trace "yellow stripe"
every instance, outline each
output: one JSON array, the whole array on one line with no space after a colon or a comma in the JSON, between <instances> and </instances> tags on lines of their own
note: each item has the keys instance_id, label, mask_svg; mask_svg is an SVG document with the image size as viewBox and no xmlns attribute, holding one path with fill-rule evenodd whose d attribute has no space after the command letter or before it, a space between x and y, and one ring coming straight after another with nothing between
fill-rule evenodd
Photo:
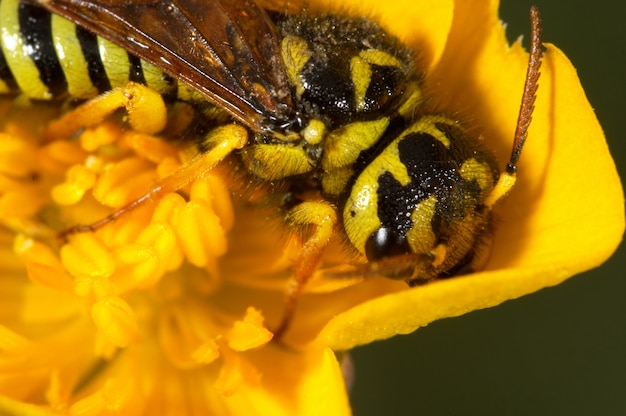
<instances>
[{"instance_id":1,"label":"yellow stripe","mask_svg":"<svg viewBox=\"0 0 626 416\"><path fill-rule=\"evenodd\" d=\"M458 172L461 177L467 182L476 181L482 191L493 189L494 183L491 167L487 163L478 161L476 158L469 158L463 162Z\"/></svg>"},{"instance_id":2,"label":"yellow stripe","mask_svg":"<svg viewBox=\"0 0 626 416\"><path fill-rule=\"evenodd\" d=\"M366 106L365 98L371 81L372 71L370 64L361 57L356 56L351 59L350 66L351 76L354 87L356 107L358 112L365 110Z\"/></svg>"},{"instance_id":3,"label":"yellow stripe","mask_svg":"<svg viewBox=\"0 0 626 416\"><path fill-rule=\"evenodd\" d=\"M141 63L145 81L147 86L161 94L165 94L171 92L174 88L171 83L169 83L166 81L164 73L157 67L143 60L142 59Z\"/></svg>"},{"instance_id":4,"label":"yellow stripe","mask_svg":"<svg viewBox=\"0 0 626 416\"><path fill-rule=\"evenodd\" d=\"M0 3L0 43L5 57L19 87L23 93L32 98L39 99L51 99L52 95L47 87L40 79L40 74L32 60L24 52L24 43L19 31L18 8L18 0L2 0Z\"/></svg>"},{"instance_id":5,"label":"yellow stripe","mask_svg":"<svg viewBox=\"0 0 626 416\"><path fill-rule=\"evenodd\" d=\"M359 56L367 62L371 64L382 66L392 66L404 71L402 63L395 57L386 52L380 50L374 49L367 49L369 50L364 50L359 53Z\"/></svg>"},{"instance_id":6,"label":"yellow stripe","mask_svg":"<svg viewBox=\"0 0 626 416\"><path fill-rule=\"evenodd\" d=\"M448 150L451 146L450 139L435 125L438 123L446 124L453 127L458 127L455 122L456 121L440 116L424 116L418 120L402 133L402 138L413 133L423 133L431 135L436 140L443 144Z\"/></svg>"},{"instance_id":7,"label":"yellow stripe","mask_svg":"<svg viewBox=\"0 0 626 416\"><path fill-rule=\"evenodd\" d=\"M122 48L105 39L98 37L98 43L100 55L108 78L112 87L122 87L127 85L129 81L130 69L130 63L127 52Z\"/></svg>"},{"instance_id":8,"label":"yellow stripe","mask_svg":"<svg viewBox=\"0 0 626 416\"><path fill-rule=\"evenodd\" d=\"M182 101L191 102L206 102L206 97L201 93L199 91L184 83L177 80L177 98Z\"/></svg>"},{"instance_id":9,"label":"yellow stripe","mask_svg":"<svg viewBox=\"0 0 626 416\"><path fill-rule=\"evenodd\" d=\"M411 219L414 225L407 231L406 236L413 253L427 253L431 251L437 242L437 238L432 228L432 220L436 213L437 197L432 194L430 197L418 203L411 213ZM444 255L439 261L445 260L445 250L441 252L444 247L438 249L439 253Z\"/></svg>"},{"instance_id":10,"label":"yellow stripe","mask_svg":"<svg viewBox=\"0 0 626 416\"><path fill-rule=\"evenodd\" d=\"M80 99L87 99L98 95L98 90L92 83L89 76L88 68L88 64L83 54L78 40L76 36L76 28L74 24L63 18L57 15L52 15L52 33L55 50L68 83L68 90L71 96Z\"/></svg>"},{"instance_id":11,"label":"yellow stripe","mask_svg":"<svg viewBox=\"0 0 626 416\"><path fill-rule=\"evenodd\" d=\"M304 87L300 75L302 70L311 57L313 53L308 47L306 40L296 36L285 36L281 42L281 53L283 61L285 65L287 75L291 84L296 86L296 94L299 96L304 93Z\"/></svg>"}]
</instances>

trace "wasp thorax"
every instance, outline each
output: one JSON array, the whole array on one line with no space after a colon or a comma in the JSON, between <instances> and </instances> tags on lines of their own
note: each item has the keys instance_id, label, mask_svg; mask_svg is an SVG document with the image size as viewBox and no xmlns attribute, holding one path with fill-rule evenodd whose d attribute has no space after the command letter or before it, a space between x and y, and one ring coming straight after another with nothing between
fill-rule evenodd
<instances>
[{"instance_id":1,"label":"wasp thorax","mask_svg":"<svg viewBox=\"0 0 626 416\"><path fill-rule=\"evenodd\" d=\"M404 131L371 160L355 179L344 208L344 226L351 243L373 263L396 257L412 258L408 273L400 274L395 269L387 276L384 267L379 269L380 274L390 277L398 277L415 282L425 281L452 273L457 274L475 265L478 250L489 236L490 211L482 203L492 190L499 175L495 158L474 139L470 137L452 120L437 116L427 116L420 119Z\"/></svg>"}]
</instances>

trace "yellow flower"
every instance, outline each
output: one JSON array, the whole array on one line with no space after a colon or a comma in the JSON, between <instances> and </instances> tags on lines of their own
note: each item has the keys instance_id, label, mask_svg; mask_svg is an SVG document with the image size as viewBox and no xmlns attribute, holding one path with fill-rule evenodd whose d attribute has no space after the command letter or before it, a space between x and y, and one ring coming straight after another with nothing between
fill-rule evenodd
<instances>
[{"instance_id":1,"label":"yellow flower","mask_svg":"<svg viewBox=\"0 0 626 416\"><path fill-rule=\"evenodd\" d=\"M333 352L414 330L434 320L494 305L558 283L607 259L620 241L625 224L621 186L600 129L570 63L556 47L547 45L539 94L528 141L520 163L517 187L497 210L499 220L492 257L485 271L410 289L403 283L374 278L356 282L315 278L299 301L294 321L282 343L272 342L272 331L281 321L291 261L297 254L301 243L280 232L271 209L242 204L231 198L226 167L219 167L182 190L146 205L93 232L76 234L60 246L54 235L66 226L95 222L144 193L154 181L175 171L193 155L155 137L124 130L116 120L108 120L70 140L42 140L42 131L58 110L53 105L32 107L3 103L5 123L0 143L0 412L27 414L269 414L273 415L350 414L341 370ZM436 2L407 0L382 6L375 0L351 0L341 5L356 13L369 12L410 45L419 49L432 106L471 120L503 161L509 154L528 56L519 44L507 45L497 14L497 2ZM322 268L347 261L329 248ZM331 0L314 4L327 9L339 6Z\"/></svg>"}]
</instances>

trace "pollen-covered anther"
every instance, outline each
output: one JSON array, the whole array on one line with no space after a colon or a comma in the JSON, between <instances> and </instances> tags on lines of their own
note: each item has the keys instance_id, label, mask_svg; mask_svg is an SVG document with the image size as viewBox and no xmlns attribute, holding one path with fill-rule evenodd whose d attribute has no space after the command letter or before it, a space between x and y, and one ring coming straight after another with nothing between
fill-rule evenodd
<instances>
[{"instance_id":1,"label":"pollen-covered anther","mask_svg":"<svg viewBox=\"0 0 626 416\"><path fill-rule=\"evenodd\" d=\"M74 141L54 141L39 149L38 154L38 170L45 171L54 172L58 174L65 174L68 167L77 164L83 164L90 155Z\"/></svg>"},{"instance_id":2,"label":"pollen-covered anther","mask_svg":"<svg viewBox=\"0 0 626 416\"><path fill-rule=\"evenodd\" d=\"M37 149L28 141L17 138L11 134L0 133L0 218L7 219L12 217L23 218L28 217L35 213L46 200L32 175L37 170Z\"/></svg>"},{"instance_id":3,"label":"pollen-covered anther","mask_svg":"<svg viewBox=\"0 0 626 416\"><path fill-rule=\"evenodd\" d=\"M65 245L61 249L61 260L66 270L73 276L110 277L115 269L115 263L110 251L97 237L90 233L80 233L73 236L71 242Z\"/></svg>"},{"instance_id":4,"label":"pollen-covered anther","mask_svg":"<svg viewBox=\"0 0 626 416\"><path fill-rule=\"evenodd\" d=\"M181 265L184 259L184 255L177 239L175 231L169 223L154 221L143 229L136 241L137 244L151 247L152 250L159 262L159 267L166 271L172 271L178 269Z\"/></svg>"},{"instance_id":5,"label":"pollen-covered anther","mask_svg":"<svg viewBox=\"0 0 626 416\"><path fill-rule=\"evenodd\" d=\"M203 201L190 201L179 210L175 220L176 230L186 256L190 263L198 267L212 266L216 258L224 254L227 249L227 243L224 230L221 224L220 218L216 215L207 202Z\"/></svg>"},{"instance_id":6,"label":"pollen-covered anther","mask_svg":"<svg viewBox=\"0 0 626 416\"><path fill-rule=\"evenodd\" d=\"M200 200L209 202L212 209L219 218L224 231L228 231L233 227L235 219L234 216L234 210L230 190L222 178L217 175L212 174L208 174L200 180L196 180L192 185L190 191L190 200Z\"/></svg>"},{"instance_id":7,"label":"pollen-covered anther","mask_svg":"<svg viewBox=\"0 0 626 416\"><path fill-rule=\"evenodd\" d=\"M192 357L196 362L204 364L208 364L213 362L220 357L220 350L218 345L214 339L210 339L203 343L192 353Z\"/></svg>"},{"instance_id":8,"label":"pollen-covered anther","mask_svg":"<svg viewBox=\"0 0 626 416\"><path fill-rule=\"evenodd\" d=\"M132 309L125 301L118 297L112 296L107 298L101 299L95 302L91 309L91 313L92 319L99 332L112 344L119 347L125 347L132 343L137 337L139 333L139 327L134 313Z\"/></svg>"},{"instance_id":9,"label":"pollen-covered anther","mask_svg":"<svg viewBox=\"0 0 626 416\"><path fill-rule=\"evenodd\" d=\"M94 152L100 149L104 146L114 143L118 141L122 133L120 126L116 123L106 121L92 128L86 129L79 135L79 142L82 148L88 152ZM113 148L111 148L112 152Z\"/></svg>"},{"instance_id":10,"label":"pollen-covered anther","mask_svg":"<svg viewBox=\"0 0 626 416\"><path fill-rule=\"evenodd\" d=\"M10 175L14 177L20 177L28 174L35 169L37 160L33 157L37 152L37 148L31 143L20 138L15 137L10 134L0 133L0 141L2 144L0 147L0 173Z\"/></svg>"},{"instance_id":11,"label":"pollen-covered anther","mask_svg":"<svg viewBox=\"0 0 626 416\"><path fill-rule=\"evenodd\" d=\"M160 279L165 270L161 267L161 263L159 258L152 247L141 244L131 244L117 249L113 252L117 266L115 275L120 277L116 280L133 289L151 287Z\"/></svg>"},{"instance_id":12,"label":"pollen-covered anther","mask_svg":"<svg viewBox=\"0 0 626 416\"><path fill-rule=\"evenodd\" d=\"M177 247L182 251L189 262L195 266L207 268L214 276L218 274L216 267L216 259L227 251L227 243L225 233L220 219L212 209L209 202L195 198L187 203L179 194L171 193L162 198L156 208L152 220L152 224L167 223L176 234L177 240Z\"/></svg>"},{"instance_id":13,"label":"pollen-covered anther","mask_svg":"<svg viewBox=\"0 0 626 416\"><path fill-rule=\"evenodd\" d=\"M57 255L46 245L31 238L26 237L23 235L18 235L15 239L13 247L14 252L25 264L29 278L32 282L42 284L48 287L66 291L70 291L73 283L71 278L67 273Z\"/></svg>"},{"instance_id":14,"label":"pollen-covered anther","mask_svg":"<svg viewBox=\"0 0 626 416\"><path fill-rule=\"evenodd\" d=\"M264 325L264 318L259 310L252 307L248 307L244 318L235 322L228 336L228 343L229 347L236 351L244 351L264 345L272 339L273 335Z\"/></svg>"},{"instance_id":15,"label":"pollen-covered anther","mask_svg":"<svg viewBox=\"0 0 626 416\"><path fill-rule=\"evenodd\" d=\"M65 182L52 188L52 197L55 202L60 205L71 205L80 201L83 197L86 191L90 189L94 186L96 179L96 175L93 171L82 165L75 165L68 169Z\"/></svg>"},{"instance_id":16,"label":"pollen-covered anther","mask_svg":"<svg viewBox=\"0 0 626 416\"><path fill-rule=\"evenodd\" d=\"M128 131L123 137L123 143L134 151L138 155L154 163L159 163L166 159L176 155L178 151L176 147L161 138L146 134L139 133L132 131Z\"/></svg>"},{"instance_id":17,"label":"pollen-covered anther","mask_svg":"<svg viewBox=\"0 0 626 416\"><path fill-rule=\"evenodd\" d=\"M14 218L19 219L23 219L32 216L46 202L47 198L42 194L36 184L13 178L0 176L0 218L6 220Z\"/></svg>"},{"instance_id":18,"label":"pollen-covered anther","mask_svg":"<svg viewBox=\"0 0 626 416\"><path fill-rule=\"evenodd\" d=\"M153 186L156 179L154 165L144 159L136 157L130 157L108 167L98 179L93 189L93 195L99 202L106 206L119 208L129 203L145 193L145 191Z\"/></svg>"},{"instance_id":19,"label":"pollen-covered anther","mask_svg":"<svg viewBox=\"0 0 626 416\"><path fill-rule=\"evenodd\" d=\"M84 276L77 276L74 281L74 285L73 289L74 293L82 303L89 307L95 302L101 299L107 298L113 295L117 292L111 281L107 278Z\"/></svg>"}]
</instances>

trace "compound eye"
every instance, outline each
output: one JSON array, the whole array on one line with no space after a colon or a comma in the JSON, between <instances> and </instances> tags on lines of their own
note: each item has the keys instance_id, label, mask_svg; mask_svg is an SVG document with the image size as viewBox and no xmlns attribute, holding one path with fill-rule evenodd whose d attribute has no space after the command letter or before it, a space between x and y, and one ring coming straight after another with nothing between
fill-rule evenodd
<instances>
[{"instance_id":1,"label":"compound eye","mask_svg":"<svg viewBox=\"0 0 626 416\"><path fill-rule=\"evenodd\" d=\"M367 240L365 246L365 251L368 261L377 261L386 258L411 253L411 251L405 236L400 234L393 230L385 227L381 227L374 231Z\"/></svg>"}]
</instances>

